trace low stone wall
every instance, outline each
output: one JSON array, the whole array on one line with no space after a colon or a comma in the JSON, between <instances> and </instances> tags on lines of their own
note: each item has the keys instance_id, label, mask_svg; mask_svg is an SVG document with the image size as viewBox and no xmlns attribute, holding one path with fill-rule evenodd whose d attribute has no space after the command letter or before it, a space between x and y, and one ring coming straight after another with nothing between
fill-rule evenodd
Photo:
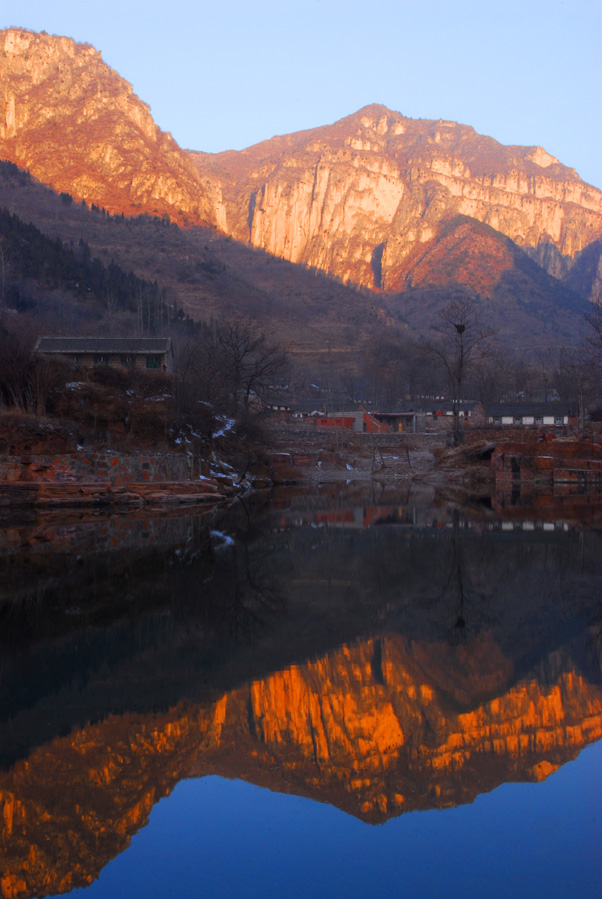
<instances>
[{"instance_id":1,"label":"low stone wall","mask_svg":"<svg viewBox=\"0 0 602 899\"><path fill-rule=\"evenodd\" d=\"M540 432L536 429L517 428L496 426L498 427L491 427L466 428L463 433L465 443L470 445L483 442L499 443L502 441L507 441L515 443L531 443L536 444L540 439Z\"/></svg>"},{"instance_id":2,"label":"low stone wall","mask_svg":"<svg viewBox=\"0 0 602 899\"><path fill-rule=\"evenodd\" d=\"M565 441L545 441L534 443L511 442L498 444L492 458L492 465L497 482L510 481L534 481L558 484L563 483L572 483L583 489L598 489L602 472L602 445L582 440L569 440Z\"/></svg>"},{"instance_id":3,"label":"low stone wall","mask_svg":"<svg viewBox=\"0 0 602 899\"><path fill-rule=\"evenodd\" d=\"M192 475L192 458L184 454L126 454L107 451L82 452L52 455L30 455L0 456L0 482L89 482L107 483L117 488L131 483L160 482L179 482L188 480Z\"/></svg>"},{"instance_id":4,"label":"low stone wall","mask_svg":"<svg viewBox=\"0 0 602 899\"><path fill-rule=\"evenodd\" d=\"M516 443L539 443L543 440L551 440L576 437L576 432L572 432L570 428L566 427L541 426L537 427L519 426L492 426L483 427L466 427L463 433L465 443L472 444L484 441L499 443L506 441Z\"/></svg>"}]
</instances>

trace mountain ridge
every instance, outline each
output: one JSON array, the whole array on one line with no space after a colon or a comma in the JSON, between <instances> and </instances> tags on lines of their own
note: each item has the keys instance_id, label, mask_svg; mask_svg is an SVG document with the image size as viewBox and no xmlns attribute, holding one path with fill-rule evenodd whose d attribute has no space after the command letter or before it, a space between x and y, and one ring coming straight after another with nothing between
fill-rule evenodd
<instances>
[{"instance_id":1,"label":"mountain ridge","mask_svg":"<svg viewBox=\"0 0 602 899\"><path fill-rule=\"evenodd\" d=\"M183 250L178 279L187 311L214 314L222 301L213 298L217 272L205 300L185 285L199 280L193 269L208 264L200 244L214 234L225 257L244 268L236 276L246 278L244 253L232 254L225 243L228 239L363 291L368 307L394 304L403 325L410 317L421 332L428 324L414 315L416 290L452 292L458 289L487 302L490 315L507 320L510 338L544 327L538 339L549 341L559 334L573 342L580 328L578 322L555 325L558 315L582 317L587 307L576 295L596 300L602 288L602 194L540 147L505 146L467 126L443 120L411 119L374 103L332 124L272 138L243 150L212 154L183 149L154 123L149 108L91 45L20 29L0 31L0 73L5 89L0 95L0 155L55 190L116 214L161 216L186 228L192 253ZM521 301L535 311L535 324L512 320ZM463 217L466 225L455 243L449 238L449 227ZM140 274L164 277L153 259ZM538 265L527 278L521 250ZM543 270L555 276L544 285ZM226 305L238 306L234 292ZM227 289L237 292L235 277ZM485 240L483 226L493 229ZM289 287L291 303L297 290Z\"/></svg>"},{"instance_id":2,"label":"mountain ridge","mask_svg":"<svg viewBox=\"0 0 602 899\"><path fill-rule=\"evenodd\" d=\"M214 223L214 207L219 204L219 197L208 198L213 188L209 182L203 184L187 157L168 132L164 132L154 123L148 106L133 91L132 85L113 71L91 45L20 29L9 29L0 33L0 76L5 88L0 100L0 151L3 157L30 171L36 178L59 192L66 191L77 199L95 203L113 213L169 215L182 223L186 217L193 222Z\"/></svg>"},{"instance_id":3,"label":"mountain ridge","mask_svg":"<svg viewBox=\"0 0 602 899\"><path fill-rule=\"evenodd\" d=\"M213 225L226 233L293 261L301 261L363 286L375 286L359 264L356 272L327 264L315 226L325 226L324 211L337 201L336 190L324 180L332 174L345 191L343 210L347 219L343 234L364 215L372 217L374 237L387 238L383 264L399 257L400 248L390 244L393 236L407 245L432 237L433 219L459 212L486 222L523 246L537 246L540 241L554 243L563 254L571 256L602 235L602 191L585 183L575 172L540 147L505 146L465 125L441 119L410 119L379 104L371 104L333 123L290 134L280 135L243 150L213 154L181 149L171 135L154 124L149 108L91 45L20 29L0 31L0 72L5 88L0 107L0 149L7 159L30 170L36 178L113 212L167 214L182 223ZM261 206L280 196L280 211L297 222L285 235L272 233L274 228ZM319 217L314 207L319 196L327 202ZM286 185L296 202L287 204ZM80 170L84 153L89 172ZM77 132L79 143L68 139ZM299 233L307 225L304 242ZM61 123L60 141L55 131Z\"/></svg>"},{"instance_id":4,"label":"mountain ridge","mask_svg":"<svg viewBox=\"0 0 602 899\"><path fill-rule=\"evenodd\" d=\"M574 170L566 167L540 147L505 146L465 125L441 120L408 119L375 103L331 125L273 138L237 153L230 151L212 156L210 162L205 154L191 154L200 172L210 171L222 180L226 230L234 237L282 257L335 274L344 282L375 288L370 258L377 247L382 247L382 289L400 289L393 274L415 247L432 239L440 221L462 213L490 225L525 248L549 243L571 259L602 232L602 192L582 181Z\"/></svg>"}]
</instances>

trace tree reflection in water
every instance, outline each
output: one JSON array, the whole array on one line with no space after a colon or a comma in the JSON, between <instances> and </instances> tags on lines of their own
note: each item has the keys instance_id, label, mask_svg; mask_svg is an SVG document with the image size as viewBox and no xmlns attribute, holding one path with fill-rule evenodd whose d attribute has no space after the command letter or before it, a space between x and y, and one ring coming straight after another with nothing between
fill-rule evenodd
<instances>
[{"instance_id":1,"label":"tree reflection in water","mask_svg":"<svg viewBox=\"0 0 602 899\"><path fill-rule=\"evenodd\" d=\"M507 780L541 780L602 733L602 699L599 650L602 596L599 567L600 534L567 530L501 531L492 518L467 515L448 505L417 507L338 495L337 502L300 496L272 507L240 505L225 517L183 517L157 523L157 540L151 547L152 521L140 524L147 544L83 556L77 569L62 570L72 547L64 531L53 540L38 541L32 528L3 534L4 559L11 562L13 591L3 602L3 665L0 686L4 771L0 776L3 868L16 896L63 890L88 882L146 821L154 803L184 777L218 773L329 802L374 824L409 810L461 804ZM117 533L120 524L99 520L95 529ZM90 534L76 522L72 536Z\"/></svg>"}]
</instances>

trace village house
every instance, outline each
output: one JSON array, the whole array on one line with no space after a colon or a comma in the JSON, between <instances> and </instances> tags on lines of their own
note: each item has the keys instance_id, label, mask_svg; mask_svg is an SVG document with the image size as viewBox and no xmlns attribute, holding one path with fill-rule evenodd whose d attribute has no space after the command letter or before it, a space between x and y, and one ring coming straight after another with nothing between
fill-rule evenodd
<instances>
[{"instance_id":1,"label":"village house","mask_svg":"<svg viewBox=\"0 0 602 899\"><path fill-rule=\"evenodd\" d=\"M104 365L169 372L173 371L173 355L171 338L146 338L62 337L51 337L46 336L38 338L34 351L46 357L59 357L67 359L78 365L88 367Z\"/></svg>"},{"instance_id":2,"label":"village house","mask_svg":"<svg viewBox=\"0 0 602 899\"><path fill-rule=\"evenodd\" d=\"M410 408L423 418L427 427L442 423L446 427L451 427L454 415L454 400L440 398L430 399L423 398L416 401L414 405ZM457 405L458 418L466 424L477 426L482 424L483 407L475 400L458 400Z\"/></svg>"},{"instance_id":3,"label":"village house","mask_svg":"<svg viewBox=\"0 0 602 899\"><path fill-rule=\"evenodd\" d=\"M489 404L485 409L485 417L487 426L500 427L522 427L526 428L549 427L564 427L578 424L578 412L575 404L564 402L540 402L538 403L501 403Z\"/></svg>"},{"instance_id":4,"label":"village house","mask_svg":"<svg viewBox=\"0 0 602 899\"><path fill-rule=\"evenodd\" d=\"M257 411L262 411L271 418L299 421L324 414L324 398L300 398L284 390L264 390L257 398L256 406Z\"/></svg>"},{"instance_id":5,"label":"village house","mask_svg":"<svg viewBox=\"0 0 602 899\"><path fill-rule=\"evenodd\" d=\"M407 431L416 431L416 412L388 412L359 410L342 412L327 416L316 417L316 426L323 428L341 428L358 433L365 433L380 434Z\"/></svg>"},{"instance_id":6,"label":"village house","mask_svg":"<svg viewBox=\"0 0 602 899\"><path fill-rule=\"evenodd\" d=\"M311 399L309 400L297 400L293 401L290 414L292 420L297 421L312 418L316 418L324 414L324 404Z\"/></svg>"}]
</instances>

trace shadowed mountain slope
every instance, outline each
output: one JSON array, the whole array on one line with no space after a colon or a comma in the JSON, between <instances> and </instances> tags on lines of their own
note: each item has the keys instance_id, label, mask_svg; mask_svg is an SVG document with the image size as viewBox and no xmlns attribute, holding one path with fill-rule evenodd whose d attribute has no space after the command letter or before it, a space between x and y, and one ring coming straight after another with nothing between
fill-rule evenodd
<instances>
[{"instance_id":1,"label":"shadowed mountain slope","mask_svg":"<svg viewBox=\"0 0 602 899\"><path fill-rule=\"evenodd\" d=\"M148 216L133 218L111 215L67 201L7 163L0 165L0 204L26 222L33 222L43 232L76 248L82 238L102 265L117 264L165 290L169 304L179 306L196 318L250 316L267 324L272 335L286 345L293 356L312 364L329 365L333 357L347 366L354 366L358 347L365 341L399 328L409 335L427 334L440 308L449 300L450 292L461 290L481 300L488 324L495 330L501 343L519 349L532 346L571 345L579 339L589 303L544 271L508 238L468 217L459 216L442 226L437 236L414 252L397 274L404 287L398 292L361 290L229 238L210 228L181 229ZM23 270L18 252L7 268L8 277ZM97 309L89 314L96 323Z\"/></svg>"},{"instance_id":2,"label":"shadowed mountain slope","mask_svg":"<svg viewBox=\"0 0 602 899\"><path fill-rule=\"evenodd\" d=\"M87 241L144 277L175 288L186 310L201 317L239 312L269 321L275 335L301 353L348 352L361 336L395 323L425 333L433 316L417 314L418 307L436 311L458 287L486 301L491 326L515 347L574 342L579 337L583 308L574 294L595 298L600 285L597 242L602 234L602 193L539 147L504 146L467 126L447 121L413 120L376 104L330 125L274 138L243 151L209 154L183 150L154 124L148 108L90 45L15 28L0 32L0 74L4 88L0 101L0 155L60 192L112 213L168 218L189 229L176 239L170 229L133 239L126 229L88 228ZM47 230L67 239L80 239L74 228L56 210ZM566 287L527 264L517 245L554 273L568 279ZM270 271L270 258L279 258L297 266L274 265ZM331 279L312 282L313 272L322 272ZM344 283L361 288L346 293Z\"/></svg>"}]
</instances>

